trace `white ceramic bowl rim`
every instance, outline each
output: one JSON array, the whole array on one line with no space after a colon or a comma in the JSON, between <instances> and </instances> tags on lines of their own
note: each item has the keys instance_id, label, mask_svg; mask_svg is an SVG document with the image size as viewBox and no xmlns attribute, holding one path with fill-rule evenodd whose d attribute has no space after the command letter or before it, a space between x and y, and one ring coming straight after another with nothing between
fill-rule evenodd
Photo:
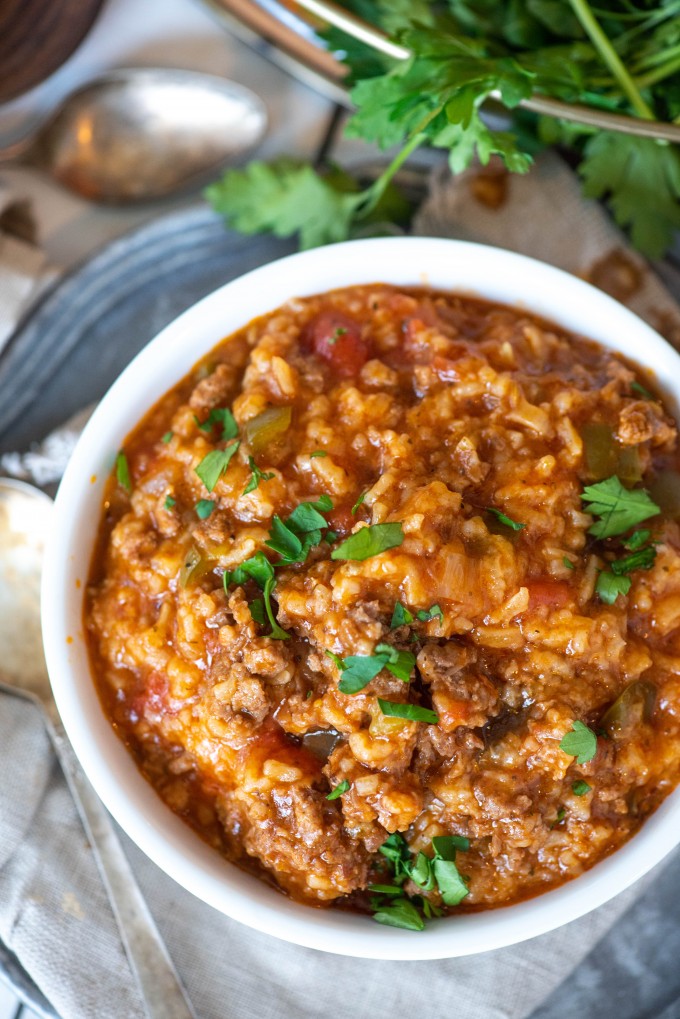
<instances>
[{"instance_id":1,"label":"white ceramic bowl rim","mask_svg":"<svg viewBox=\"0 0 680 1019\"><path fill-rule=\"evenodd\" d=\"M449 289L530 310L570 330L600 342L636 361L642 356L676 410L680 400L680 358L659 335L616 301L572 275L511 252L464 242L427 238L387 238L351 242L297 254L259 268L215 291L176 319L139 353L101 401L76 447L59 491L44 565L42 603L45 651L57 705L72 744L92 784L116 820L145 853L181 885L222 912L258 930L304 946L352 956L398 960L414 960L461 956L506 946L554 929L600 905L641 877L680 842L680 791L674 792L626 845L572 882L528 901L499 909L432 922L423 933L383 927L362 916L298 905L222 860L162 803L141 775L104 716L91 678L82 625L82 598L101 508L103 487L119 447L147 410L224 337L292 298L357 284L379 282Z\"/></svg>"}]
</instances>

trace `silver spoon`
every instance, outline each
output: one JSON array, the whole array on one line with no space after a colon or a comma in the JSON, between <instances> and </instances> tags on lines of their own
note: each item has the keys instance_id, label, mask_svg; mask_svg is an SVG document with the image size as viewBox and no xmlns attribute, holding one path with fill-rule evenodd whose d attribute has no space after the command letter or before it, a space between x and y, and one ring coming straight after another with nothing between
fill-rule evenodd
<instances>
[{"instance_id":1,"label":"silver spoon","mask_svg":"<svg viewBox=\"0 0 680 1019\"><path fill-rule=\"evenodd\" d=\"M16 161L36 167L52 175L64 187L94 202L121 204L157 199L195 187L216 173L220 167L257 144L264 135L268 120L265 105L253 92L229 80L197 72L170 69L136 68L114 71L93 80L68 96L37 132L0 151L0 162Z\"/></svg>"},{"instance_id":2,"label":"silver spoon","mask_svg":"<svg viewBox=\"0 0 680 1019\"><path fill-rule=\"evenodd\" d=\"M52 501L40 491L20 481L0 479L0 659L4 681L0 683L0 692L31 700L41 708L55 750L92 846L149 1019L197 1019L123 851L110 817L82 771L59 720L46 671L41 642L39 588L45 538L51 525Z\"/></svg>"}]
</instances>

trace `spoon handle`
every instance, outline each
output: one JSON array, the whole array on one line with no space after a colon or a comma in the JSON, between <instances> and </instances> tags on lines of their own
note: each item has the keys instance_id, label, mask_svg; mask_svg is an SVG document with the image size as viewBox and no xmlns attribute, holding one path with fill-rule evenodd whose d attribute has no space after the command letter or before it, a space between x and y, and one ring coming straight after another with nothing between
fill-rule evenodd
<instances>
[{"instance_id":1,"label":"spoon handle","mask_svg":"<svg viewBox=\"0 0 680 1019\"><path fill-rule=\"evenodd\" d=\"M54 746L86 831L95 850L95 855L118 925L121 936L144 1003L148 1019L196 1019L196 1016L123 850L110 817L82 770L60 723L52 721Z\"/></svg>"}]
</instances>

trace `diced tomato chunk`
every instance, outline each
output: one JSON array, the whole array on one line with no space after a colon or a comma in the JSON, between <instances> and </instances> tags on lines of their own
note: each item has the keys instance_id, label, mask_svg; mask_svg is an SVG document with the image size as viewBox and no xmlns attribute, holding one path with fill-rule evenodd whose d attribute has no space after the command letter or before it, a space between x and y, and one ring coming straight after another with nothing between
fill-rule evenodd
<instances>
[{"instance_id":1,"label":"diced tomato chunk","mask_svg":"<svg viewBox=\"0 0 680 1019\"><path fill-rule=\"evenodd\" d=\"M564 607L573 600L572 590L568 582L546 579L544 580L529 581L526 585L529 591L529 608L533 609L542 606L557 608Z\"/></svg>"},{"instance_id":2,"label":"diced tomato chunk","mask_svg":"<svg viewBox=\"0 0 680 1019\"><path fill-rule=\"evenodd\" d=\"M327 311L321 313L308 324L306 340L313 352L328 362L338 376L347 378L356 376L369 358L369 347L362 337L359 325L348 316L338 311Z\"/></svg>"}]
</instances>

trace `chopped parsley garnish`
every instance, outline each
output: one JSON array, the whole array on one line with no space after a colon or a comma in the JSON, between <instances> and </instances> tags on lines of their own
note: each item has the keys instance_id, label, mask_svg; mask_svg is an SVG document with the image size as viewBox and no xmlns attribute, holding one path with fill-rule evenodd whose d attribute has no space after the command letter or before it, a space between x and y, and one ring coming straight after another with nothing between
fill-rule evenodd
<instances>
[{"instance_id":1,"label":"chopped parsley garnish","mask_svg":"<svg viewBox=\"0 0 680 1019\"><path fill-rule=\"evenodd\" d=\"M368 490L365 490L358 498L355 503L352 507L350 513L355 516L357 512L361 505L364 503Z\"/></svg>"},{"instance_id":2,"label":"chopped parsley garnish","mask_svg":"<svg viewBox=\"0 0 680 1019\"><path fill-rule=\"evenodd\" d=\"M393 903L380 906L373 914L373 919L382 924L409 930L422 931L425 927L425 923L413 902L404 896Z\"/></svg>"},{"instance_id":3,"label":"chopped parsley garnish","mask_svg":"<svg viewBox=\"0 0 680 1019\"><path fill-rule=\"evenodd\" d=\"M194 471L201 480L209 492L213 491L219 480L226 471L232 458L239 448L240 443L236 441L223 450L213 450L204 457Z\"/></svg>"},{"instance_id":4,"label":"chopped parsley garnish","mask_svg":"<svg viewBox=\"0 0 680 1019\"><path fill-rule=\"evenodd\" d=\"M586 725L582 721L577 720L572 723L572 729L562 739L559 745L561 750L567 754L575 757L580 765L588 762L594 758L597 750L597 735Z\"/></svg>"},{"instance_id":5,"label":"chopped parsley garnish","mask_svg":"<svg viewBox=\"0 0 680 1019\"><path fill-rule=\"evenodd\" d=\"M263 472L257 466L253 457L249 455L248 462L251 472L251 477L242 494L244 496L255 490L261 481L267 481L272 479L276 476L274 472Z\"/></svg>"},{"instance_id":6,"label":"chopped parsley garnish","mask_svg":"<svg viewBox=\"0 0 680 1019\"><path fill-rule=\"evenodd\" d=\"M309 454L310 458L320 458L327 457L328 453L323 450L316 450Z\"/></svg>"},{"instance_id":7,"label":"chopped parsley garnish","mask_svg":"<svg viewBox=\"0 0 680 1019\"><path fill-rule=\"evenodd\" d=\"M200 430L207 432L211 431L215 424L220 423L222 427L221 441L232 439L238 437L238 427L234 418L231 412L228 408L213 408L210 412L208 417L204 422L200 422L195 415L194 419Z\"/></svg>"},{"instance_id":8,"label":"chopped parsley garnish","mask_svg":"<svg viewBox=\"0 0 680 1019\"><path fill-rule=\"evenodd\" d=\"M260 624L264 625L267 620L264 602L264 598L257 598L249 603L249 610L254 621Z\"/></svg>"},{"instance_id":9,"label":"chopped parsley garnish","mask_svg":"<svg viewBox=\"0 0 680 1019\"><path fill-rule=\"evenodd\" d=\"M176 505L176 500L171 496L166 496L164 503L164 509L169 510Z\"/></svg>"},{"instance_id":10,"label":"chopped parsley garnish","mask_svg":"<svg viewBox=\"0 0 680 1019\"><path fill-rule=\"evenodd\" d=\"M623 576L618 576L608 571L603 571L598 574L595 590L601 601L609 605L613 605L619 595L626 595L629 591L632 583L629 577Z\"/></svg>"},{"instance_id":11,"label":"chopped parsley garnish","mask_svg":"<svg viewBox=\"0 0 680 1019\"><path fill-rule=\"evenodd\" d=\"M431 710L414 704L388 701L378 698L378 702L383 715L391 717L396 717L412 721L417 721L432 724L437 724L439 720L437 714Z\"/></svg>"},{"instance_id":12,"label":"chopped parsley garnish","mask_svg":"<svg viewBox=\"0 0 680 1019\"><path fill-rule=\"evenodd\" d=\"M346 334L347 334L347 329L343 327L337 327L333 333L334 339L337 339Z\"/></svg>"},{"instance_id":13,"label":"chopped parsley garnish","mask_svg":"<svg viewBox=\"0 0 680 1019\"><path fill-rule=\"evenodd\" d=\"M402 886L409 879L423 892L438 891L444 903L449 906L457 906L469 893L467 881L459 872L455 863L456 851L469 851L469 840L461 836L443 836L432 839L432 857L421 851L413 860L406 841L401 833L397 832L388 837L378 851L391 863L393 874L393 884L370 884L368 890L375 894L388 896L393 900L389 904L379 898L371 902L375 911L374 918L379 922L394 925L394 917L400 921L407 917L409 929L422 930L424 926L422 913L426 919L442 915L442 911L424 896L407 896Z\"/></svg>"},{"instance_id":14,"label":"chopped parsley garnish","mask_svg":"<svg viewBox=\"0 0 680 1019\"><path fill-rule=\"evenodd\" d=\"M412 623L414 618L411 612L404 607L400 602L396 602L390 625L391 629L394 629L404 625L408 625Z\"/></svg>"},{"instance_id":15,"label":"chopped parsley garnish","mask_svg":"<svg viewBox=\"0 0 680 1019\"><path fill-rule=\"evenodd\" d=\"M367 526L352 534L339 545L331 554L332 560L357 561L363 561L387 550L399 546L403 543L404 536L401 522L394 522Z\"/></svg>"},{"instance_id":16,"label":"chopped parsley garnish","mask_svg":"<svg viewBox=\"0 0 680 1019\"><path fill-rule=\"evenodd\" d=\"M568 557L564 556L562 560L563 564L567 569L571 570L575 570L575 565Z\"/></svg>"},{"instance_id":17,"label":"chopped parsley garnish","mask_svg":"<svg viewBox=\"0 0 680 1019\"><path fill-rule=\"evenodd\" d=\"M116 460L116 475L118 483L130 494L132 490L132 485L128 461L125 453L121 451L118 454Z\"/></svg>"},{"instance_id":18,"label":"chopped parsley garnish","mask_svg":"<svg viewBox=\"0 0 680 1019\"><path fill-rule=\"evenodd\" d=\"M644 399L649 400L654 400L655 398L653 394L639 382L635 379L630 385L631 390L635 392L639 395Z\"/></svg>"},{"instance_id":19,"label":"chopped parsley garnish","mask_svg":"<svg viewBox=\"0 0 680 1019\"><path fill-rule=\"evenodd\" d=\"M262 552L257 552L254 556L243 562L232 571L225 571L223 578L224 591L228 593L228 589L231 584L242 586L249 579L253 579L263 591L264 610L271 626L271 633L266 636L276 639L289 639L290 635L279 626L275 618L271 602L271 597L276 581L273 566Z\"/></svg>"},{"instance_id":20,"label":"chopped parsley garnish","mask_svg":"<svg viewBox=\"0 0 680 1019\"><path fill-rule=\"evenodd\" d=\"M202 499L196 503L194 508L197 515L201 520L207 519L215 508L215 504L213 500Z\"/></svg>"},{"instance_id":21,"label":"chopped parsley garnish","mask_svg":"<svg viewBox=\"0 0 680 1019\"><path fill-rule=\"evenodd\" d=\"M525 523L520 523L513 520L501 511L493 507L487 507L487 512L492 514L504 525L509 527L514 531L519 532L527 526Z\"/></svg>"},{"instance_id":22,"label":"chopped parsley garnish","mask_svg":"<svg viewBox=\"0 0 680 1019\"><path fill-rule=\"evenodd\" d=\"M443 613L440 606L438 604L434 604L427 610L419 610L417 613L417 619L422 622L426 622L436 618L443 622Z\"/></svg>"},{"instance_id":23,"label":"chopped parsley garnish","mask_svg":"<svg viewBox=\"0 0 680 1019\"><path fill-rule=\"evenodd\" d=\"M161 441L162 443L167 444L172 440L173 436L173 432L172 431L168 431L162 436Z\"/></svg>"},{"instance_id":24,"label":"chopped parsley garnish","mask_svg":"<svg viewBox=\"0 0 680 1019\"><path fill-rule=\"evenodd\" d=\"M278 553L285 564L305 563L310 549L322 541L322 529L327 527L327 521L320 511L327 512L333 508L332 500L326 495L322 495L316 502L300 503L284 523L279 516L274 516L266 545Z\"/></svg>"},{"instance_id":25,"label":"chopped parsley garnish","mask_svg":"<svg viewBox=\"0 0 680 1019\"><path fill-rule=\"evenodd\" d=\"M342 780L326 797L327 800L331 801L340 797L350 789L350 784L348 780Z\"/></svg>"},{"instance_id":26,"label":"chopped parsley garnish","mask_svg":"<svg viewBox=\"0 0 680 1019\"><path fill-rule=\"evenodd\" d=\"M626 556L610 563L610 569L617 576L623 576L628 574L637 569L649 570L653 567L656 556L656 550L653 546L648 545L632 552Z\"/></svg>"},{"instance_id":27,"label":"chopped parsley garnish","mask_svg":"<svg viewBox=\"0 0 680 1019\"><path fill-rule=\"evenodd\" d=\"M572 790L575 795L580 797L586 795L592 788L586 781L582 780L577 780L572 785Z\"/></svg>"},{"instance_id":28,"label":"chopped parsley garnish","mask_svg":"<svg viewBox=\"0 0 680 1019\"><path fill-rule=\"evenodd\" d=\"M337 531L329 529L324 536L323 540L329 544L333 544L337 539L339 535Z\"/></svg>"},{"instance_id":29,"label":"chopped parsley garnish","mask_svg":"<svg viewBox=\"0 0 680 1019\"><path fill-rule=\"evenodd\" d=\"M647 529L641 529L633 532L633 533L624 543L624 547L630 551L634 551L642 547L651 537L651 531Z\"/></svg>"},{"instance_id":30,"label":"chopped parsley garnish","mask_svg":"<svg viewBox=\"0 0 680 1019\"><path fill-rule=\"evenodd\" d=\"M363 655L349 656L343 659L332 652L326 650L326 655L332 659L342 674L338 687L341 692L349 695L357 693L363 689L385 668L403 682L409 682L411 673L415 665L415 656L409 652L400 651L388 644L377 644L373 655Z\"/></svg>"},{"instance_id":31,"label":"chopped parsley garnish","mask_svg":"<svg viewBox=\"0 0 680 1019\"><path fill-rule=\"evenodd\" d=\"M566 815L566 810L564 807L560 807L557 812L555 819L549 826L550 830L554 829L558 824L560 824Z\"/></svg>"},{"instance_id":32,"label":"chopped parsley garnish","mask_svg":"<svg viewBox=\"0 0 680 1019\"><path fill-rule=\"evenodd\" d=\"M645 520L660 513L660 509L652 500L645 489L625 489L618 477L614 475L604 481L585 487L581 498L585 504L585 511L598 518L587 531L599 540L619 535Z\"/></svg>"}]
</instances>

